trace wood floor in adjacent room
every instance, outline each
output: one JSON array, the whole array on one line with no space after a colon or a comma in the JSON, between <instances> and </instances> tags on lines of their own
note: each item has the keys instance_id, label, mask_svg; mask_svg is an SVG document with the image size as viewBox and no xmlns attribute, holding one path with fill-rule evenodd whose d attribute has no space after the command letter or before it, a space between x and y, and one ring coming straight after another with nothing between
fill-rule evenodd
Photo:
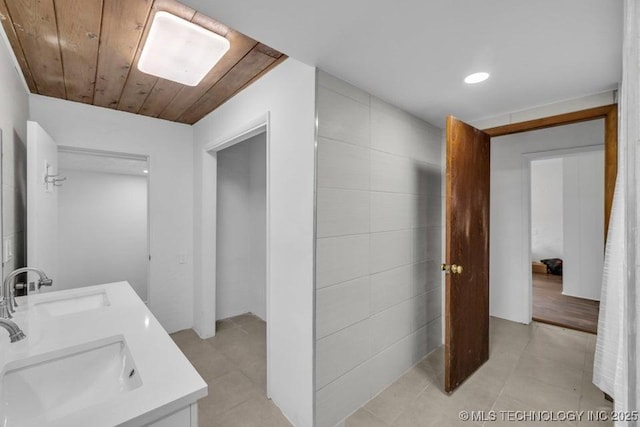
<instances>
[{"instance_id":1,"label":"wood floor in adjacent room","mask_svg":"<svg viewBox=\"0 0 640 427\"><path fill-rule=\"evenodd\" d=\"M562 295L562 277L553 275L533 273L533 319L537 321L551 324L586 332L597 333L597 328L599 308L599 302L591 300Z\"/></svg>"}]
</instances>

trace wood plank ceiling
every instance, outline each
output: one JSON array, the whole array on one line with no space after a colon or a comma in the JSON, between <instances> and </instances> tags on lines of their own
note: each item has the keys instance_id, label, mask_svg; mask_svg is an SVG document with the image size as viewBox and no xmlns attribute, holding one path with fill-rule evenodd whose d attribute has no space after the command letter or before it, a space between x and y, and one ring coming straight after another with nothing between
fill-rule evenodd
<instances>
[{"instance_id":1,"label":"wood plank ceiling","mask_svg":"<svg viewBox=\"0 0 640 427\"><path fill-rule=\"evenodd\" d=\"M34 93L189 124L193 124L225 102L285 59L285 55L198 12L174 0L0 0L0 18L29 88ZM230 50L207 75L198 86L192 87L149 75L138 70L137 63L154 15L158 11L166 11L226 37L231 45Z\"/></svg>"}]
</instances>

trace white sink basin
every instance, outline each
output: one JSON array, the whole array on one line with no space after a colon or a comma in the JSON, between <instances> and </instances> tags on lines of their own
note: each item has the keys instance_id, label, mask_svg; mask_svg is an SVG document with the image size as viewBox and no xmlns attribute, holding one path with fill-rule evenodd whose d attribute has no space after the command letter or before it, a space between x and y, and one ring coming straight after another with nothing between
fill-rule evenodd
<instances>
[{"instance_id":1,"label":"white sink basin","mask_svg":"<svg viewBox=\"0 0 640 427\"><path fill-rule=\"evenodd\" d=\"M93 310L109 306L109 302L105 290L85 294L61 297L39 302L35 304L36 309L41 310L52 316L60 316Z\"/></svg>"},{"instance_id":2,"label":"white sink basin","mask_svg":"<svg viewBox=\"0 0 640 427\"><path fill-rule=\"evenodd\" d=\"M115 336L103 340L35 357L9 363L2 375L0 382L0 423L3 427L35 425L43 426L50 422L90 406L106 401L140 387L142 382L123 337Z\"/></svg>"}]
</instances>

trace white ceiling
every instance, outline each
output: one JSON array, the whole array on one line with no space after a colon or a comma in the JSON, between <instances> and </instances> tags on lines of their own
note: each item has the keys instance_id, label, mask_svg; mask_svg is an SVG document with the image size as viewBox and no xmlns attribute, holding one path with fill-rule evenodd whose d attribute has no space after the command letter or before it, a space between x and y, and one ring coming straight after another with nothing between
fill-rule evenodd
<instances>
[{"instance_id":1,"label":"white ceiling","mask_svg":"<svg viewBox=\"0 0 640 427\"><path fill-rule=\"evenodd\" d=\"M190 6L305 63L319 67L441 127L447 114L453 114L465 120L471 121L616 88L621 76L622 0L408 0L404 1L360 0L216 0L183 0ZM462 78L475 71L491 72L490 80L475 86L464 85Z\"/></svg>"}]
</instances>

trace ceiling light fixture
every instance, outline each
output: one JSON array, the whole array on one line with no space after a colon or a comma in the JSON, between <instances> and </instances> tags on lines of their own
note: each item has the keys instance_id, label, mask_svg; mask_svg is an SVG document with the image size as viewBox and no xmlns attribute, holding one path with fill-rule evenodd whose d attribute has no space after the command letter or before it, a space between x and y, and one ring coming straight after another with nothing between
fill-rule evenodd
<instances>
[{"instance_id":1,"label":"ceiling light fixture","mask_svg":"<svg viewBox=\"0 0 640 427\"><path fill-rule=\"evenodd\" d=\"M146 170L141 171L144 173L142 174L148 174L149 171L145 169Z\"/></svg>"},{"instance_id":2,"label":"ceiling light fixture","mask_svg":"<svg viewBox=\"0 0 640 427\"><path fill-rule=\"evenodd\" d=\"M468 75L466 78L465 76L464 82L468 84L476 84L484 81L488 79L490 75L489 73L485 72L479 72Z\"/></svg>"},{"instance_id":3,"label":"ceiling light fixture","mask_svg":"<svg viewBox=\"0 0 640 427\"><path fill-rule=\"evenodd\" d=\"M200 82L230 48L230 43L226 38L167 12L161 11L156 13L153 19L149 33L138 62L138 69L145 73L190 86L197 86Z\"/></svg>"}]
</instances>

